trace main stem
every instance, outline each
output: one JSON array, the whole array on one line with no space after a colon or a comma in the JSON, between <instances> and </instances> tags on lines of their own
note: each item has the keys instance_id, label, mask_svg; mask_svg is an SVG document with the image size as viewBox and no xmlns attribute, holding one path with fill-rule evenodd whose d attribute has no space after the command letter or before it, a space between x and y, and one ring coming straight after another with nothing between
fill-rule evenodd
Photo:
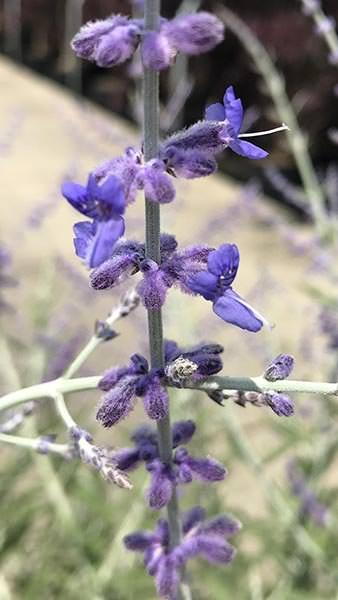
<instances>
[{"instance_id":1,"label":"main stem","mask_svg":"<svg viewBox=\"0 0 338 600\"><path fill-rule=\"evenodd\" d=\"M157 157L159 138L159 73L144 67L144 86L143 90L144 106L144 152L145 162ZM160 205L145 198L146 256L160 264ZM150 357L152 368L164 367L163 334L162 315L161 310L148 310L148 322ZM170 418L169 414L165 418L157 422L157 426L160 457L165 464L172 464L172 444ZM177 496L175 491L167 507L171 547L178 545L181 537ZM145 30L157 30L160 13L160 0L146 0L144 10Z\"/></svg>"}]
</instances>

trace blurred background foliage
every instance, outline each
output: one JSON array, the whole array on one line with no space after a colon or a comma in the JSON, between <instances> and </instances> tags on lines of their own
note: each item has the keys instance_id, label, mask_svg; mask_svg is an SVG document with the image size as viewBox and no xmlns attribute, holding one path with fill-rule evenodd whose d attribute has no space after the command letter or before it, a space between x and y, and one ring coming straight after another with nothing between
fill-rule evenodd
<instances>
[{"instance_id":1,"label":"blurred background foliage","mask_svg":"<svg viewBox=\"0 0 338 600\"><path fill-rule=\"evenodd\" d=\"M95 318L103 318L120 293L99 295L89 290L86 275L71 252L71 225L74 219L56 191L66 172L81 181L90 167L134 140L134 132L81 102L83 96L133 123L137 121L135 82L128 66L106 71L73 59L68 44L76 16L84 21L114 12L129 13L130 7L126 1L87 0L80 15L81 2L34 0L3 0L0 10L0 42L6 56L72 89L76 99L55 88L45 94L41 80L1 63L3 89L0 152L4 198L1 235L6 243L0 256L1 318L0 393L58 376L91 334ZM198 562L189 570L195 600L296 600L337 599L337 472L338 407L334 398L297 398L297 416L284 421L261 410L210 406L204 397L186 392L174 401L174 420L193 416L199 426L191 449L198 454L209 453L225 463L230 473L227 481L217 486L194 485L182 494L182 505L205 504L210 515L227 511L241 519L244 528L235 541L239 555L228 569L217 569ZM277 323L276 331L258 338L227 328L221 328L201 303L188 304L177 294L170 299L166 319L167 337L179 336L183 346L207 335L225 345L225 373L256 374L281 350L296 354L296 377L337 381L338 361L337 274L335 244L322 246L308 221L308 211L296 204L293 183L300 184L285 137L274 136L264 144L272 152L268 165L285 179L273 195L289 205L290 211L262 199L257 179L265 186L269 183L261 164L253 166L227 152L221 167L247 183L240 188L224 179L182 185L175 209L164 210L166 227L178 232L180 241L239 241L242 252L241 285ZM143 502L145 474L141 469L133 474L134 490L130 493L111 487L85 466L35 454L22 449L2 446L0 468L1 513L0 536L0 600L66 599L73 600L123 600L155 598L152 580L146 576L137 557L125 551L120 540L125 534L140 527L152 527L157 515L151 514ZM299 4L293 1L230 0L225 5L241 17L268 50L285 78L287 90L306 136L320 180L330 186L331 220L336 222L337 174L337 147L327 133L337 127L335 88L338 68L329 64L323 40L313 35L313 23L301 13ZM226 85L232 83L249 108L249 120L257 130L276 121L276 114L259 73L237 39L228 31L224 43L210 54L189 61L188 69L193 86L173 124L189 124L202 116L205 104L221 96ZM137 350L146 352L144 315L142 309L117 327L122 336L104 346L82 369L82 374L98 373ZM127 446L132 428L144 418L141 409L112 433L102 431L94 421L96 394L70 398L71 413L102 445ZM65 436L51 406L46 403L26 418L17 433L30 437L53 433L62 441ZM167 105L176 83L165 73L162 84L162 104ZM140 201L130 230L142 232L142 206ZM181 2L163 0L163 13L171 17ZM330 0L322 3L328 15L338 18L337 2ZM213 9L214 3L201 1L200 8ZM59 140L56 129L66 132ZM34 117L34 127L24 129ZM47 127L54 119L55 129Z\"/></svg>"}]
</instances>

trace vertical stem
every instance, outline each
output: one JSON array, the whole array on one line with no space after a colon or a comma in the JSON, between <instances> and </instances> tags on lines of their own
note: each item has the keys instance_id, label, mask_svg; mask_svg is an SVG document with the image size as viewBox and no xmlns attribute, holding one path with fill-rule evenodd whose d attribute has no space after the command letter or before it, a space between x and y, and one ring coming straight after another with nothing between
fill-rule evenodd
<instances>
[{"instance_id":1,"label":"vertical stem","mask_svg":"<svg viewBox=\"0 0 338 600\"><path fill-rule=\"evenodd\" d=\"M144 101L144 148L145 162L157 156L159 136L159 73L144 67L144 89L143 93ZM146 240L146 256L158 263L160 262L160 204L145 199ZM151 365L154 369L164 366L162 314L160 310L148 310L148 319L149 341ZM159 446L161 460L167 464L172 464L172 445L170 421L169 415L157 423ZM180 542L181 532L180 534L179 511L176 493L175 491L167 508L170 533L170 544L173 548ZM145 30L156 30L160 14L160 0L145 0Z\"/></svg>"}]
</instances>

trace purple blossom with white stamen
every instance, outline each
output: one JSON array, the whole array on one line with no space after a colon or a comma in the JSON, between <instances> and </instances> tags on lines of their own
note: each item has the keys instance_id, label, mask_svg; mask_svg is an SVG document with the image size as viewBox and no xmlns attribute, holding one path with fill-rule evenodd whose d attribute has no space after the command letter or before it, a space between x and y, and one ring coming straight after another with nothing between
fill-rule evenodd
<instances>
[{"instance_id":1,"label":"purple blossom with white stamen","mask_svg":"<svg viewBox=\"0 0 338 600\"><path fill-rule=\"evenodd\" d=\"M199 507L194 507L184 514L182 521L183 539L175 548L171 549L169 543L168 522L162 518L158 521L154 532L146 531L141 531L130 534L124 538L125 547L129 550L143 553L145 565L149 574L154 577L157 590L160 596L164 596L170 600L175 600L178 586L182 576L182 569L190 559L200 556L211 563L225 565L229 564L233 560L236 551L228 540L240 530L241 524L230 516L224 515L205 521L205 514L203 509Z\"/></svg>"},{"instance_id":2,"label":"purple blossom with white stamen","mask_svg":"<svg viewBox=\"0 0 338 600\"><path fill-rule=\"evenodd\" d=\"M243 116L244 112L242 103L240 99L236 97L233 87L229 86L224 93L223 104L217 103L211 105L206 109L205 118L209 121L223 122L223 127L219 135L220 139L237 154L252 159L261 159L266 157L268 153L252 143L239 139L240 131L243 121Z\"/></svg>"},{"instance_id":3,"label":"purple blossom with white stamen","mask_svg":"<svg viewBox=\"0 0 338 600\"><path fill-rule=\"evenodd\" d=\"M93 221L77 222L74 226L75 237L74 242L76 254L91 268L98 266L111 256L116 241L123 235L125 227L124 220L122 216L125 210L125 196L119 179L112 175L106 178L102 183L98 183L94 175L90 173L86 187L72 182L65 182L62 187L62 194L75 209Z\"/></svg>"},{"instance_id":4,"label":"purple blossom with white stamen","mask_svg":"<svg viewBox=\"0 0 338 600\"><path fill-rule=\"evenodd\" d=\"M239 252L236 244L223 244L218 249L211 252L208 257L207 271L203 270L190 277L188 285L192 292L202 295L207 300L213 302L213 310L215 314L225 321L246 330L253 332L258 332L267 321L258 313L243 299L233 290L231 286L236 276L239 264Z\"/></svg>"}]
</instances>

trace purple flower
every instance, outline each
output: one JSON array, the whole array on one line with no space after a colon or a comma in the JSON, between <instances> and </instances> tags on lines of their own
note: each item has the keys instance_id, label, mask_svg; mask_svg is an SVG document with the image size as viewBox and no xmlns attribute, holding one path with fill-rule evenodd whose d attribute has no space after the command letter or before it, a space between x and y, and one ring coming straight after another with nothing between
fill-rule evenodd
<instances>
[{"instance_id":1,"label":"purple flower","mask_svg":"<svg viewBox=\"0 0 338 600\"><path fill-rule=\"evenodd\" d=\"M191 290L196 293L202 295L205 299L213 302L213 311L222 319L227 322L249 331L255 332L259 331L266 322L264 318L258 313L232 289L231 285L236 276L239 264L239 252L236 244L223 244L216 250L210 253L208 257L208 271L201 271L190 278L188 284Z\"/></svg>"},{"instance_id":2,"label":"purple flower","mask_svg":"<svg viewBox=\"0 0 338 600\"><path fill-rule=\"evenodd\" d=\"M231 86L226 89L223 100L223 104L219 103L213 104L206 109L205 118L209 121L224 122L223 128L219 135L220 139L236 153L242 156L252 159L258 159L265 158L268 154L267 152L255 145L249 142L240 140L240 131L243 120L243 108L241 100L236 98L233 87Z\"/></svg>"},{"instance_id":3,"label":"purple flower","mask_svg":"<svg viewBox=\"0 0 338 600\"><path fill-rule=\"evenodd\" d=\"M220 19L209 13L202 11L194 14L182 15L170 21L165 22L162 27L162 31L166 36L169 42L176 50L188 55L196 55L210 51L224 39L224 25Z\"/></svg>"},{"instance_id":4,"label":"purple flower","mask_svg":"<svg viewBox=\"0 0 338 600\"><path fill-rule=\"evenodd\" d=\"M168 40L167 36L160 32L151 31L145 34L141 50L143 65L147 68L160 71L165 69L172 65L176 56L177 52Z\"/></svg>"},{"instance_id":5,"label":"purple flower","mask_svg":"<svg viewBox=\"0 0 338 600\"><path fill-rule=\"evenodd\" d=\"M129 471L135 468L143 462L151 475L150 485L147 491L147 497L150 507L159 510L169 503L175 487L196 480L208 483L222 481L227 475L226 469L217 461L210 457L205 458L191 456L186 449L180 445L190 441L195 432L196 428L192 420L176 422L172 428L172 439L173 449L177 448L173 458L173 462L170 466L161 462L156 432L148 426L142 426L135 431L132 438L135 444L133 448L123 448L115 452L114 458L118 467L121 471Z\"/></svg>"},{"instance_id":6,"label":"purple flower","mask_svg":"<svg viewBox=\"0 0 338 600\"><path fill-rule=\"evenodd\" d=\"M137 290L145 307L149 309L158 309L164 304L168 290L176 284L185 293L193 293L188 283L192 275L202 270L212 249L206 246L195 245L187 247L181 250L177 250L177 243L173 235L161 234L161 262L159 266L154 260L145 259L145 244L134 242L120 242L116 245L111 257L91 273L90 278L91 286L95 289L108 289L115 286L130 275L141 271L144 279L137 285Z\"/></svg>"},{"instance_id":7,"label":"purple flower","mask_svg":"<svg viewBox=\"0 0 338 600\"><path fill-rule=\"evenodd\" d=\"M138 152L133 148L129 146L123 155L105 162L94 170L95 178L100 182L113 175L119 180L124 192L127 204L134 202L138 190L143 190L148 200L161 203L169 203L175 198L175 189L171 179L166 171L167 167L163 160L157 159L153 159L144 163L142 153Z\"/></svg>"},{"instance_id":8,"label":"purple flower","mask_svg":"<svg viewBox=\"0 0 338 600\"><path fill-rule=\"evenodd\" d=\"M131 58L139 42L141 31L140 27L136 21L117 15L113 15L106 19L88 23L81 27L80 31L76 34L71 43L72 48L78 57L86 59L96 63L99 67L111 67L115 65L120 64Z\"/></svg>"},{"instance_id":9,"label":"purple flower","mask_svg":"<svg viewBox=\"0 0 338 600\"><path fill-rule=\"evenodd\" d=\"M124 538L125 547L129 550L143 553L145 565L149 574L155 578L156 587L159 594L171 600L175 600L182 571L188 560L199 556L212 563L225 565L232 561L235 555L235 549L229 544L228 539L240 530L241 526L239 522L227 515L217 517L211 520L205 520L203 508L195 507L183 516L183 530L184 536L181 543L171 550L170 545L168 523L163 519L159 520L154 532L146 531L141 531L130 534Z\"/></svg>"},{"instance_id":10,"label":"purple flower","mask_svg":"<svg viewBox=\"0 0 338 600\"><path fill-rule=\"evenodd\" d=\"M280 354L269 364L264 373L264 378L269 381L274 381L286 379L291 373L293 369L294 364L294 360L293 356L286 354Z\"/></svg>"},{"instance_id":11,"label":"purple flower","mask_svg":"<svg viewBox=\"0 0 338 600\"><path fill-rule=\"evenodd\" d=\"M95 177L92 173L88 178L87 187L71 182L65 182L62 187L62 193L71 205L82 214L92 219L92 221L79 222L74 225L75 238L74 242L76 255L83 259L89 267L97 267L110 257L117 239L123 235L125 226L122 215L125 209L125 197L119 180L115 176L110 176L101 183L97 182Z\"/></svg>"},{"instance_id":12,"label":"purple flower","mask_svg":"<svg viewBox=\"0 0 338 600\"><path fill-rule=\"evenodd\" d=\"M90 22L83 26L73 39L71 45L77 56L94 62L101 67L111 67L122 63L131 58L143 37L142 52L143 61L146 67L157 70L162 70L171 65L178 51L184 52L189 55L194 55L209 51L222 41L224 36L224 24L216 17L204 11L196 14L178 17L172 21L161 19L158 30L154 32L146 32L143 19L131 19L118 15L113 15L102 21Z\"/></svg>"},{"instance_id":13,"label":"purple flower","mask_svg":"<svg viewBox=\"0 0 338 600\"><path fill-rule=\"evenodd\" d=\"M109 369L104 375L98 384L100 388L107 392L102 399L97 414L97 419L102 423L104 427L110 427L116 424L121 420L127 417L129 413L133 410L137 397L143 397L144 406L149 418L155 420L159 420L167 416L169 400L165 387L161 386L161 381L158 372L155 370L149 371L149 366L147 360L140 355L135 354L131 357L129 366Z\"/></svg>"},{"instance_id":14,"label":"purple flower","mask_svg":"<svg viewBox=\"0 0 338 600\"><path fill-rule=\"evenodd\" d=\"M93 56L94 60L99 67L108 68L123 63L132 57L139 43L140 30L138 26L131 21L128 23L115 27L109 34L103 35L97 44Z\"/></svg>"},{"instance_id":15,"label":"purple flower","mask_svg":"<svg viewBox=\"0 0 338 600\"><path fill-rule=\"evenodd\" d=\"M120 469L128 471L134 469L142 462L147 464L155 459L159 458L159 451L156 431L151 426L144 425L137 428L131 437L134 444L134 448L123 448L118 450L114 453L114 457ZM193 420L175 422L172 427L172 440L173 448L185 443L189 442L194 434L196 428Z\"/></svg>"}]
</instances>

